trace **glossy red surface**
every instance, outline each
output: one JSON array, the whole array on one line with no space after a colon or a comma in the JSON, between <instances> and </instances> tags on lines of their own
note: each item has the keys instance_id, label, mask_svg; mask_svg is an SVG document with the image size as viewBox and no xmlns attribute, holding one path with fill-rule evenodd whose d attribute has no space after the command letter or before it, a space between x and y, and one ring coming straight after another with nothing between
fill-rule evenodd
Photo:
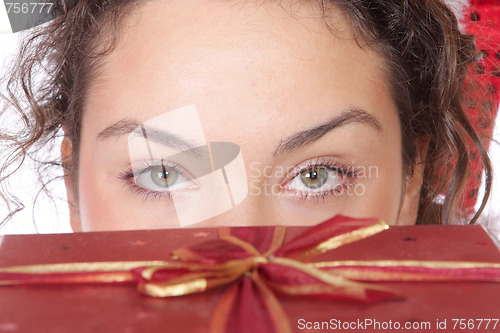
<instances>
[{"instance_id":1,"label":"glossy red surface","mask_svg":"<svg viewBox=\"0 0 500 333\"><path fill-rule=\"evenodd\" d=\"M202 294L165 299L154 299L137 293L134 286L42 286L0 287L0 332L206 332L212 311L220 298L224 288ZM279 297L293 327L298 332L319 332L327 330L301 329L299 323L336 320L346 321L375 320L381 322L430 322L432 326L427 332L441 331L452 332L453 319L499 319L500 283L452 282L436 283L425 282L421 283L382 283L405 293L405 301L389 301L371 305L349 302L331 301L293 297ZM17 235L0 237L0 266L72 262L168 259L170 250L198 243L217 236L217 229L185 229L172 230L135 231L49 235ZM402 260L409 259L432 260L500 262L500 252L480 226L413 226L409 227L395 227L364 240L338 248L317 260L346 260L351 259L368 260L385 259ZM389 330L366 327L362 329L339 330L343 332L385 332ZM303 228L292 227L287 230L287 240L297 234ZM436 321L447 320L447 330L436 330ZM479 329L475 332L495 332L491 330ZM500 322L495 329L500 329Z\"/></svg>"}]
</instances>

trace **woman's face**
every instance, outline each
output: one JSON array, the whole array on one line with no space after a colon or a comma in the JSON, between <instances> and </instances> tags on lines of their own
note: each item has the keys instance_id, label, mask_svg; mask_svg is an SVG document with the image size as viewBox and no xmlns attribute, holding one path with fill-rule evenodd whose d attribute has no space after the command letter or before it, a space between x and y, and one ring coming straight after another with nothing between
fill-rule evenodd
<instances>
[{"instance_id":1,"label":"woman's face","mask_svg":"<svg viewBox=\"0 0 500 333\"><path fill-rule=\"evenodd\" d=\"M242 225L312 225L339 214L357 217L379 217L391 224L414 224L420 181L414 179L408 182L403 174L400 126L383 59L368 47L360 47L355 41L346 18L335 10L327 12L334 33L324 23L320 9L312 5L283 2L279 4L229 3L222 1L167 1L155 0L142 5L125 23L118 45L103 61L88 91L83 117L77 184L67 180L68 187L78 193L77 211L72 211L72 225L75 230L108 230L195 226ZM220 178L205 179L210 172L197 171L196 157ZM217 158L235 162L223 172L213 164ZM70 152L65 141L62 154ZM215 148L212 142L226 142Z\"/></svg>"}]
</instances>

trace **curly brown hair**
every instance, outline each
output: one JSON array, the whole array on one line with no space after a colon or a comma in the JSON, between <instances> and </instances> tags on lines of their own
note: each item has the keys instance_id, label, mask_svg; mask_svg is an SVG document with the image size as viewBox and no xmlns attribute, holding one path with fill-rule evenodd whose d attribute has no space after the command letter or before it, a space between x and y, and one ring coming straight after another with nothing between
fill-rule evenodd
<instances>
[{"instance_id":1,"label":"curly brown hair","mask_svg":"<svg viewBox=\"0 0 500 333\"><path fill-rule=\"evenodd\" d=\"M442 0L317 0L322 9L325 22L329 25L328 14L332 8L339 9L347 14L358 42L367 44L384 58L390 71L392 94L398 108L402 137L402 155L405 174L410 177L414 172L417 154L417 140L422 139L428 142L428 146L417 220L418 224L439 223L448 224L465 217L460 214L460 205L468 175L468 169L471 161L469 139L481 157L486 177L486 188L481 207L470 221L474 223L482 212L490 192L492 180L490 160L479 136L474 129L462 107L464 86L468 66L475 60L476 52L473 38L460 32L455 15ZM112 51L120 35L120 24L141 2L130 0L79 0L70 11L66 1L56 1L55 13L61 14L48 24L33 30L23 44L7 85L7 95L3 97L23 123L22 131L10 134L2 133L0 138L9 144L8 155L0 172L4 200L10 205L9 218L21 207L4 184L24 159L60 134L62 128L72 144L72 164L55 161L45 161L50 165L62 165L67 175L74 178L78 177L79 144L82 114L88 86L99 67L101 58ZM436 196L445 191L444 205L434 204ZM48 78L40 84L34 79L41 71Z\"/></svg>"}]
</instances>

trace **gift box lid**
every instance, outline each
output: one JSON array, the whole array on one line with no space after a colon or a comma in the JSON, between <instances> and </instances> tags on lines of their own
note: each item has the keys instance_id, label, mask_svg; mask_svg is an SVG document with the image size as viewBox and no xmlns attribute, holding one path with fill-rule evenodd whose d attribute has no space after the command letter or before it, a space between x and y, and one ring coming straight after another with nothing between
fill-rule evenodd
<instances>
[{"instance_id":1,"label":"gift box lid","mask_svg":"<svg viewBox=\"0 0 500 333\"><path fill-rule=\"evenodd\" d=\"M14 286L0 287L0 332L207 332L214 310L228 286L202 293L165 299L148 297L137 292L134 285L87 285ZM357 323L356 328L343 328L347 332L366 331L381 332L389 329L372 325L386 325L390 322L419 324L428 323L434 332L445 323L448 329L461 324L460 320L490 319L499 321L500 283L488 282L445 282L377 282L377 284L400 291L406 298L370 304L278 295L281 304L289 319L293 332L317 331L315 324L329 325L328 329L341 328L342 323ZM152 260L168 260L173 249L196 244L219 237L217 229L193 229L178 229L39 235L9 235L0 237L0 267L57 263ZM361 240L342 246L319 257L314 261L333 260L408 260L467 261L500 263L500 252L481 226L398 226ZM287 227L285 242L303 231L306 227ZM273 227L261 227L258 232L264 234L272 232ZM263 322L248 328L250 333L268 322ZM484 322L481 332L488 332L494 325L484 330Z\"/></svg>"}]
</instances>

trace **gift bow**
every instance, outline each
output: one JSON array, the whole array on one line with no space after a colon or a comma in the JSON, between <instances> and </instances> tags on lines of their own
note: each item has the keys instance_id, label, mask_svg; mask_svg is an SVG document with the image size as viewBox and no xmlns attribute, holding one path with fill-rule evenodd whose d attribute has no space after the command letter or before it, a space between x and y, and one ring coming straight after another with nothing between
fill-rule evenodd
<instances>
[{"instance_id":1,"label":"gift bow","mask_svg":"<svg viewBox=\"0 0 500 333\"><path fill-rule=\"evenodd\" d=\"M371 236L388 228L384 222L373 219L355 219L338 216L321 224L308 229L290 241L284 243L286 227L282 226L272 227L272 233L264 232L266 228L219 228L219 240L209 241L190 248L183 248L173 251L171 261L108 262L76 263L21 266L0 268L0 285L86 283L136 283L140 292L153 297L171 297L203 292L219 287L228 286L212 315L211 332L242 332L247 330L263 332L292 332L291 326L276 294L281 294L372 302L401 297L397 292L383 287L357 281L428 281L445 280L500 281L500 263L413 261L343 261L311 262L314 258L341 246Z\"/></svg>"}]
</instances>

